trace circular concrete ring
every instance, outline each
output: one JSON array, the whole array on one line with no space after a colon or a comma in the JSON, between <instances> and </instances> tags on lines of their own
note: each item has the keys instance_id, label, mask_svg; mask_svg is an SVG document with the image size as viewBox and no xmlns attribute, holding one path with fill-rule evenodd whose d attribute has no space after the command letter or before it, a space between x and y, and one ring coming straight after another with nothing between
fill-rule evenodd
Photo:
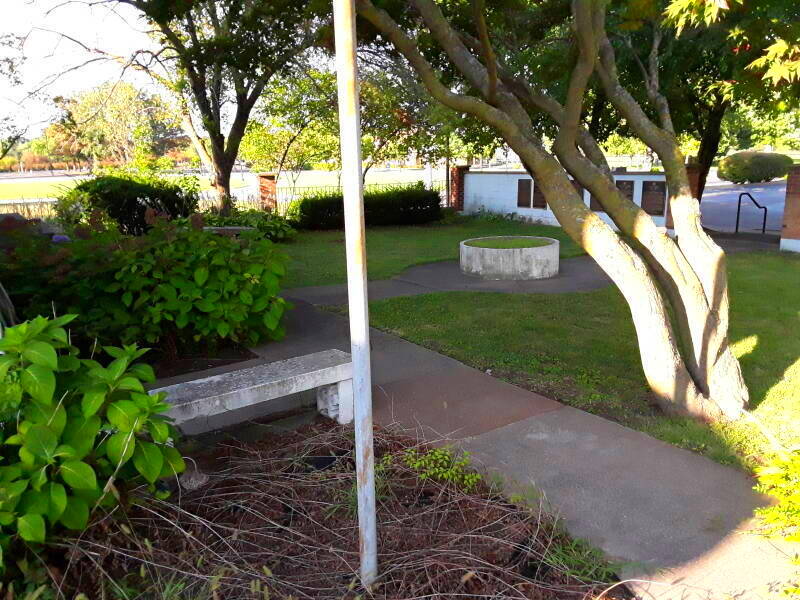
<instances>
[{"instance_id":1,"label":"circular concrete ring","mask_svg":"<svg viewBox=\"0 0 800 600\"><path fill-rule=\"evenodd\" d=\"M460 268L463 273L491 280L529 280L549 278L559 274L559 241L552 238L532 236L494 236L464 240L460 244ZM481 240L502 240L511 238L535 241L545 241L547 245L517 248L486 248L469 245L469 243Z\"/></svg>"}]
</instances>

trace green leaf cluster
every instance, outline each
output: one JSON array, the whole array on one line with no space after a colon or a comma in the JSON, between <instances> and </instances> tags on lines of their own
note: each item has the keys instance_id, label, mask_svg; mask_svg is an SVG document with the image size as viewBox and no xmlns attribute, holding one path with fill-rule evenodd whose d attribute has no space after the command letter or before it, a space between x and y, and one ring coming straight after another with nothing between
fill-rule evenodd
<instances>
[{"instance_id":1,"label":"green leaf cluster","mask_svg":"<svg viewBox=\"0 0 800 600\"><path fill-rule=\"evenodd\" d=\"M216 211L207 211L202 214L204 225L221 227L225 226L252 227L258 230L263 236L272 241L287 241L295 236L296 232L287 219L276 213L253 209L241 209L234 207L227 215L223 215Z\"/></svg>"},{"instance_id":2,"label":"green leaf cluster","mask_svg":"<svg viewBox=\"0 0 800 600\"><path fill-rule=\"evenodd\" d=\"M463 453L459 455L449 448L433 448L423 452L411 447L404 452L403 459L406 465L419 473L420 479L430 479L446 483L452 483L467 490L473 489L481 480L481 475L470 468L469 453Z\"/></svg>"},{"instance_id":3,"label":"green leaf cluster","mask_svg":"<svg viewBox=\"0 0 800 600\"><path fill-rule=\"evenodd\" d=\"M81 358L65 328L76 316L67 315L53 319L39 317L6 330L0 342L0 385L3 391L0 401L0 568L4 569L11 558L15 561L23 557L23 545L46 543L49 537L60 530L84 530L97 506L113 506L120 500L123 489L144 483L154 492L156 480L173 476L185 469L183 459L173 445L178 433L163 414L168 408L164 394L147 395L143 384L155 380L150 365L135 362L147 351L134 345L102 348L111 360L105 364L93 358Z\"/></svg>"},{"instance_id":4,"label":"green leaf cluster","mask_svg":"<svg viewBox=\"0 0 800 600\"><path fill-rule=\"evenodd\" d=\"M286 301L278 296L281 278L285 275L286 258L271 242L256 234L244 234L237 238L217 235L193 228L180 228L167 223L156 227L149 236L151 244L146 253L132 248L114 276L115 281L106 287L104 291L117 295L125 309L133 315L125 332L126 339L142 339L155 343L167 328L179 337L190 337L196 342L201 340L230 339L255 344L267 338L280 338L284 334L281 322L287 306Z\"/></svg>"}]
</instances>

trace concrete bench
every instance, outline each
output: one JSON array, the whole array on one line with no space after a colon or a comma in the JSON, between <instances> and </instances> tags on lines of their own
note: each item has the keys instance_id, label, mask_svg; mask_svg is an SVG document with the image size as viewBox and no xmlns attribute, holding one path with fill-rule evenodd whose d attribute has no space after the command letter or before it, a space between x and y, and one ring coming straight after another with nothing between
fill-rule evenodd
<instances>
[{"instance_id":1,"label":"concrete bench","mask_svg":"<svg viewBox=\"0 0 800 600\"><path fill-rule=\"evenodd\" d=\"M343 424L353 422L353 408L352 363L349 353L333 349L312 354L238 370L150 390L150 394L164 392L168 393L167 401L173 406L167 413L178 426L194 419L213 416L263 403L300 392L316 389L317 407L322 414Z\"/></svg>"}]
</instances>

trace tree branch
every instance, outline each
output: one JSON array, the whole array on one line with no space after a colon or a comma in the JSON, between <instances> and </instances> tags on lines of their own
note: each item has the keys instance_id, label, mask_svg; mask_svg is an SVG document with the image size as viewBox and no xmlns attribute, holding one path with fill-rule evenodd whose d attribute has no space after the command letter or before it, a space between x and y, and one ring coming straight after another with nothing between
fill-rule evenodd
<instances>
[{"instance_id":1,"label":"tree branch","mask_svg":"<svg viewBox=\"0 0 800 600\"><path fill-rule=\"evenodd\" d=\"M472 0L473 15L476 21L476 27L478 32L484 63L487 69L488 81L487 100L490 104L494 105L496 101L497 85L497 68L495 54L490 41L486 20L484 0Z\"/></svg>"}]
</instances>

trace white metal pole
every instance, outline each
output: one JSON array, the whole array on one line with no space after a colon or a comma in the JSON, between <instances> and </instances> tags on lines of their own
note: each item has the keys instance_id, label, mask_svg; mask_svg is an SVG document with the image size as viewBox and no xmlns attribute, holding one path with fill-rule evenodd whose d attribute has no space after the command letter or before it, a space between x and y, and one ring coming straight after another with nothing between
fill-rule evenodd
<instances>
[{"instance_id":1,"label":"white metal pole","mask_svg":"<svg viewBox=\"0 0 800 600\"><path fill-rule=\"evenodd\" d=\"M334 17L339 120L342 163L342 183L344 199L349 315L353 372L354 410L358 511L362 585L370 585L377 577L377 540L374 483L374 467L370 351L362 177L361 140L359 93L356 58L355 0L333 0Z\"/></svg>"}]
</instances>

